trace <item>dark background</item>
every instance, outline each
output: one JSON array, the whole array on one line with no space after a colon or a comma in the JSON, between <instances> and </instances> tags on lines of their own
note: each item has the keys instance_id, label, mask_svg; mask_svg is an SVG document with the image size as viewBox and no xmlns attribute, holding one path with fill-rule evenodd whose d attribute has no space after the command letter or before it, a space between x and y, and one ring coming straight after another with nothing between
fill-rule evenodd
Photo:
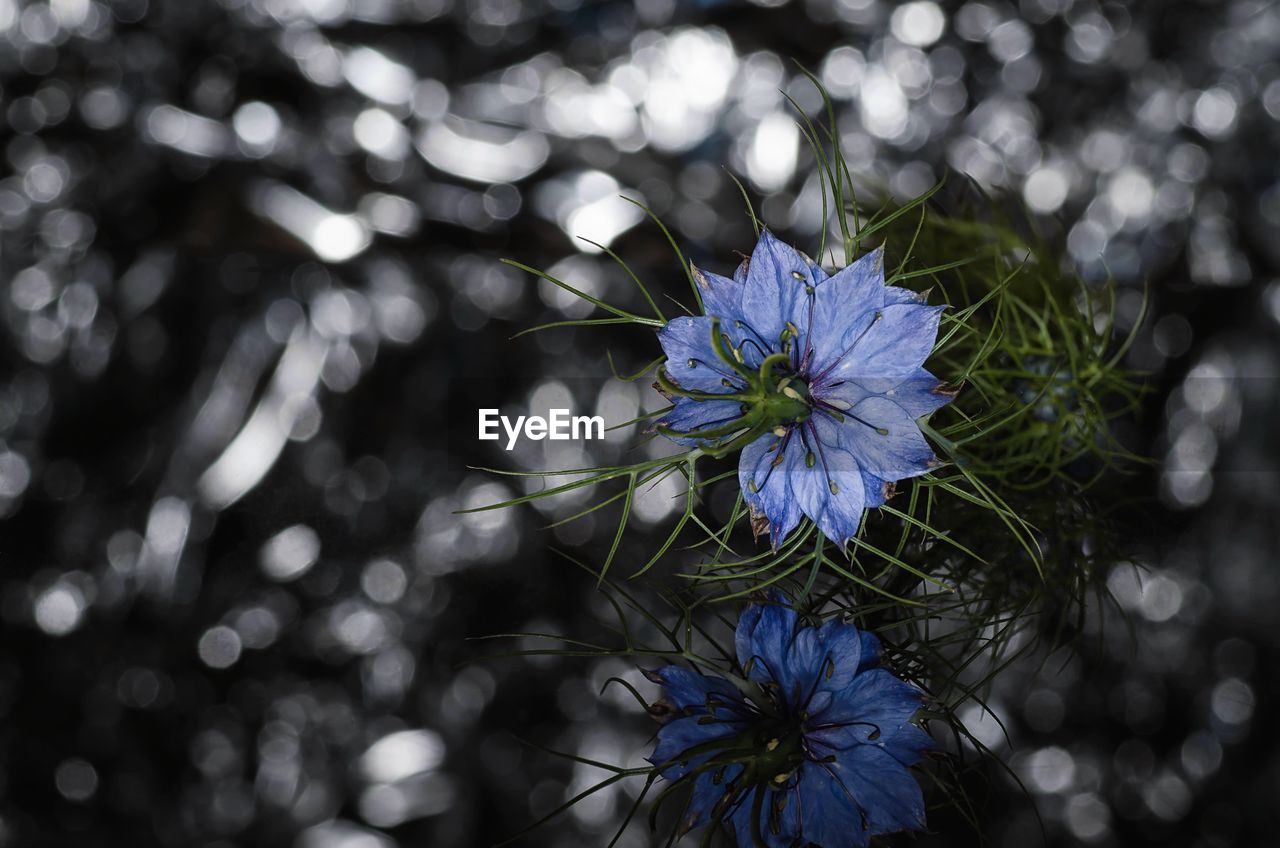
<instances>
[{"instance_id":1,"label":"dark background","mask_svg":"<svg viewBox=\"0 0 1280 848\"><path fill-rule=\"evenodd\" d=\"M594 758L637 764L653 730L625 693L596 691L627 664L568 659L467 664L496 647L467 639L506 630L587 633L602 604L590 581L552 553L608 534L607 521L540 530L574 501L458 517L453 511L522 493L521 482L468 469L572 467L637 455L628 437L597 444L526 442L511 453L474 437L478 406L519 414L560 405L621 420L660 402L648 389L609 381L605 350L633 371L657 353L647 332L604 328L507 339L532 322L582 317L579 305L497 261L512 256L621 303L636 301L623 274L571 234L609 241L655 289L678 295L685 283L658 230L615 195L627 191L660 213L691 257L726 274L753 236L728 170L744 179L769 225L800 246L816 243L817 181L780 88L811 109L817 101L791 60L813 69L835 95L845 149L867 192L907 199L951 170L1025 201L1087 279L1116 278L1122 329L1136 321L1146 280L1152 307L1127 364L1150 373L1143 417L1127 426L1155 464L1128 484L1140 498L1129 550L1104 580L1117 605L1093 608L1080 643L1010 669L965 721L1009 763L1023 789L995 766L969 776L980 826L935 808L928 845L1278 845L1277 608L1280 603L1277 348L1280 317L1280 9L1266 2L1116 4L1066 0L897 6L877 0L733 3L394 0L0 0L0 280L0 846L298 845L302 848L492 845L588 784L593 773L523 745L516 736ZM601 794L527 840L532 845L604 845L627 806L627 790ZM660 526L673 492L655 491L636 510L642 525ZM642 532L624 546L621 563L652 547ZM619 845L649 844L641 823Z\"/></svg>"}]
</instances>

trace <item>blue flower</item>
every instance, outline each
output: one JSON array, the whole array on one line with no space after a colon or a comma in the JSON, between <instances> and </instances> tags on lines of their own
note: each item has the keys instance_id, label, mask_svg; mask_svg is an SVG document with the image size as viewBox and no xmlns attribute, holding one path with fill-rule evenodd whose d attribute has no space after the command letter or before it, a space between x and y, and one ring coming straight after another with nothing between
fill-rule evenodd
<instances>
[{"instance_id":1,"label":"blue flower","mask_svg":"<svg viewBox=\"0 0 1280 848\"><path fill-rule=\"evenodd\" d=\"M942 306L928 306L923 295L885 284L882 247L829 276L813 260L765 232L732 280L694 268L706 315L674 318L659 333L667 360L658 385L673 401L673 409L657 423L658 431L683 444L696 445L716 456L740 449L739 479L753 518L767 518L774 548L807 516L829 538L842 546L858 531L865 508L881 506L893 493L896 481L922 474L939 464L916 422L953 399L958 389L937 379L922 366L935 343Z\"/></svg>"},{"instance_id":2,"label":"blue flower","mask_svg":"<svg viewBox=\"0 0 1280 848\"><path fill-rule=\"evenodd\" d=\"M817 626L801 625L797 612L776 592L767 603L747 608L736 628L736 652L747 679L734 682L671 665L647 674L662 686L672 719L661 728L651 760L666 780L691 782L692 790L680 824L680 833L715 822L729 830L740 848L866 847L871 836L926 827L921 789L909 771L933 745L931 736L910 722L923 700L920 691L880 667L881 647L876 636L836 620Z\"/></svg>"}]
</instances>

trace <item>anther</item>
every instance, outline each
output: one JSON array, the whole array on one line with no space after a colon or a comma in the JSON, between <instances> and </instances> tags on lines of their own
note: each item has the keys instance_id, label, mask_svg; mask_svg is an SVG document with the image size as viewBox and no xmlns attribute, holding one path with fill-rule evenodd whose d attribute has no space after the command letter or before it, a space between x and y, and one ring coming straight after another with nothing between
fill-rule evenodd
<instances>
[{"instance_id":1,"label":"anther","mask_svg":"<svg viewBox=\"0 0 1280 848\"><path fill-rule=\"evenodd\" d=\"M839 495L839 488L837 484L833 479L829 479L829 489L832 495Z\"/></svg>"},{"instance_id":2,"label":"anther","mask_svg":"<svg viewBox=\"0 0 1280 848\"><path fill-rule=\"evenodd\" d=\"M786 433L786 428L779 426L773 429L773 433L780 438L785 437Z\"/></svg>"},{"instance_id":3,"label":"anther","mask_svg":"<svg viewBox=\"0 0 1280 848\"><path fill-rule=\"evenodd\" d=\"M771 752L778 748L780 744L780 740L776 738L769 741L766 746L766 751Z\"/></svg>"},{"instance_id":4,"label":"anther","mask_svg":"<svg viewBox=\"0 0 1280 848\"><path fill-rule=\"evenodd\" d=\"M810 468L814 467L816 460L816 455L811 451L806 454L806 466Z\"/></svg>"},{"instance_id":5,"label":"anther","mask_svg":"<svg viewBox=\"0 0 1280 848\"><path fill-rule=\"evenodd\" d=\"M797 271L793 271L792 276L797 280L803 281L805 279L805 275Z\"/></svg>"},{"instance_id":6,"label":"anther","mask_svg":"<svg viewBox=\"0 0 1280 848\"><path fill-rule=\"evenodd\" d=\"M793 388L788 386L782 388L782 394L794 400L803 402L804 400L803 396Z\"/></svg>"}]
</instances>

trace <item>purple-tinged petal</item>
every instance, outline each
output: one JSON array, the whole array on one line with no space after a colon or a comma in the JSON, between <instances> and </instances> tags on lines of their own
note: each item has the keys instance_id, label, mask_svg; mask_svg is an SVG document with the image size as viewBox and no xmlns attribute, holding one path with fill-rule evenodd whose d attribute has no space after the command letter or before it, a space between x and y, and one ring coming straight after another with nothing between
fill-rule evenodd
<instances>
[{"instance_id":1,"label":"purple-tinged petal","mask_svg":"<svg viewBox=\"0 0 1280 848\"><path fill-rule=\"evenodd\" d=\"M774 682L782 686L789 676L787 660L798 619L797 613L781 595L773 595L767 603L751 605L741 616L735 632L735 645L739 662L748 672L748 677L758 683Z\"/></svg>"},{"instance_id":2,"label":"purple-tinged petal","mask_svg":"<svg viewBox=\"0 0 1280 848\"><path fill-rule=\"evenodd\" d=\"M913 419L918 419L930 414L955 399L960 387L939 380L932 374L923 368L919 368L911 375L883 394L896 403Z\"/></svg>"},{"instance_id":3,"label":"purple-tinged petal","mask_svg":"<svg viewBox=\"0 0 1280 848\"><path fill-rule=\"evenodd\" d=\"M921 761L927 752L939 750L939 744L926 732L913 724L908 724L901 728L887 740L882 747L896 759L905 766L912 766Z\"/></svg>"},{"instance_id":4,"label":"purple-tinged petal","mask_svg":"<svg viewBox=\"0 0 1280 848\"><path fill-rule=\"evenodd\" d=\"M852 682L860 667L863 647L863 634L853 625L837 620L830 620L816 629L824 654L830 658L831 664L824 674L822 689L842 693Z\"/></svg>"},{"instance_id":5,"label":"purple-tinged petal","mask_svg":"<svg viewBox=\"0 0 1280 848\"><path fill-rule=\"evenodd\" d=\"M815 714L806 726L806 737L814 744L833 750L845 750L860 745L886 746L898 731L907 725L920 707L923 696L919 689L895 677L885 669L872 669L855 676L852 682L834 698L830 706L820 714Z\"/></svg>"},{"instance_id":6,"label":"purple-tinged petal","mask_svg":"<svg viewBox=\"0 0 1280 848\"><path fill-rule=\"evenodd\" d=\"M701 294L704 314L708 316L719 316L727 322L741 317L740 305L743 286L735 281L699 268L691 263L691 272Z\"/></svg>"},{"instance_id":7,"label":"purple-tinged petal","mask_svg":"<svg viewBox=\"0 0 1280 848\"><path fill-rule=\"evenodd\" d=\"M742 416L742 404L737 401L699 401L683 397L675 397L672 409L655 423L678 432L684 433L707 429L728 423ZM679 444L693 445L701 443L702 439L669 436Z\"/></svg>"},{"instance_id":8,"label":"purple-tinged petal","mask_svg":"<svg viewBox=\"0 0 1280 848\"><path fill-rule=\"evenodd\" d=\"M873 396L865 399L847 413L847 426L841 430L841 446L853 455L862 470L884 480L895 481L925 473L936 466L937 460L913 418L897 404L885 398Z\"/></svg>"},{"instance_id":9,"label":"purple-tinged petal","mask_svg":"<svg viewBox=\"0 0 1280 848\"><path fill-rule=\"evenodd\" d=\"M870 835L886 834L902 830L924 830L926 826L923 798L919 785L909 771L887 752L873 745L859 745L844 753L829 765L839 782L857 802L866 820Z\"/></svg>"},{"instance_id":10,"label":"purple-tinged petal","mask_svg":"<svg viewBox=\"0 0 1280 848\"><path fill-rule=\"evenodd\" d=\"M683 834L710 822L712 813L732 782L737 779L743 769L742 765L730 764L724 768L724 772L717 777L718 770L708 770L698 775L678 831Z\"/></svg>"},{"instance_id":11,"label":"purple-tinged petal","mask_svg":"<svg viewBox=\"0 0 1280 848\"><path fill-rule=\"evenodd\" d=\"M681 666L667 665L648 673L648 677L661 685L666 697L676 709L693 716L695 712L700 715L725 713L730 714L735 712L735 706L743 706L743 696L730 682L718 676L704 675Z\"/></svg>"},{"instance_id":12,"label":"purple-tinged petal","mask_svg":"<svg viewBox=\"0 0 1280 848\"><path fill-rule=\"evenodd\" d=\"M692 716L674 720L662 726L657 733L658 743L648 761L662 768L662 776L669 780L675 780L687 774L708 758L708 754L688 754L692 749L711 741L728 737L740 732L745 725L740 722L701 723L701 716Z\"/></svg>"},{"instance_id":13,"label":"purple-tinged petal","mask_svg":"<svg viewBox=\"0 0 1280 848\"><path fill-rule=\"evenodd\" d=\"M667 359L665 370L679 386L687 390L714 393L726 393L734 391L744 384L738 374L718 357L711 343L712 322L709 318L681 316L669 321L657 334Z\"/></svg>"},{"instance_id":14,"label":"purple-tinged petal","mask_svg":"<svg viewBox=\"0 0 1280 848\"><path fill-rule=\"evenodd\" d=\"M825 414L816 413L802 426L805 437L802 444L805 454L791 482L795 497L804 513L814 522L826 537L842 547L859 529L865 506L865 491L861 468L857 458L841 444L845 437L842 432L849 423L839 424Z\"/></svg>"},{"instance_id":15,"label":"purple-tinged petal","mask_svg":"<svg viewBox=\"0 0 1280 848\"><path fill-rule=\"evenodd\" d=\"M868 326L863 323L851 326L835 356L835 364L826 363L820 384L829 385L841 381L879 380L889 377L907 378L920 368L931 352L936 339L940 313L945 307L897 304L883 307Z\"/></svg>"},{"instance_id":16,"label":"purple-tinged petal","mask_svg":"<svg viewBox=\"0 0 1280 848\"><path fill-rule=\"evenodd\" d=\"M765 229L761 234L748 265L741 303L743 315L749 317L754 327L771 345L777 343L788 321L794 321L800 314L799 305L804 299L806 289L826 279L826 274L813 260L777 239Z\"/></svg>"},{"instance_id":17,"label":"purple-tinged petal","mask_svg":"<svg viewBox=\"0 0 1280 848\"><path fill-rule=\"evenodd\" d=\"M927 304L928 292L917 292L900 286L886 286L884 290L884 305L897 304Z\"/></svg>"},{"instance_id":18,"label":"purple-tinged petal","mask_svg":"<svg viewBox=\"0 0 1280 848\"><path fill-rule=\"evenodd\" d=\"M805 762L800 770L796 794L799 798L792 801L797 807L800 817L801 846L808 843L824 846L847 846L851 848L867 848L870 836L856 802L841 785L830 765L825 763Z\"/></svg>"},{"instance_id":19,"label":"purple-tinged petal","mask_svg":"<svg viewBox=\"0 0 1280 848\"><path fill-rule=\"evenodd\" d=\"M801 509L792 493L790 479L794 464L803 461L803 452L798 449L799 437L793 433L782 437L769 432L742 450L739 461L739 481L746 501L752 509L765 515L769 521L771 542L775 550L800 521Z\"/></svg>"},{"instance_id":20,"label":"purple-tinged petal","mask_svg":"<svg viewBox=\"0 0 1280 848\"><path fill-rule=\"evenodd\" d=\"M857 671L861 673L869 669L879 667L883 659L883 650L880 640L874 633L864 630L860 630L861 648Z\"/></svg>"}]
</instances>

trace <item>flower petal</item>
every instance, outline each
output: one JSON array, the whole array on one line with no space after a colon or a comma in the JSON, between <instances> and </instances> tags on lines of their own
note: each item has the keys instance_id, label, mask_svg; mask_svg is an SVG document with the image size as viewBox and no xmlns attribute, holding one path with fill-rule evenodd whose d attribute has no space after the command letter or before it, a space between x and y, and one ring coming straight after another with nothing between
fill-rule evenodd
<instances>
[{"instance_id":1,"label":"flower petal","mask_svg":"<svg viewBox=\"0 0 1280 848\"><path fill-rule=\"evenodd\" d=\"M815 396L829 403L833 403L844 408L850 408L869 396L876 395L888 398L899 405L913 419L920 419L956 398L958 388L937 378L921 366L906 377L896 376L849 379L838 382L823 381L815 391Z\"/></svg>"},{"instance_id":2,"label":"flower petal","mask_svg":"<svg viewBox=\"0 0 1280 848\"><path fill-rule=\"evenodd\" d=\"M906 378L914 373L928 357L936 340L941 311L946 308L911 304L885 305L868 327L863 323L851 324L835 354L835 365L825 365L818 384L826 386L842 381L880 380L889 377Z\"/></svg>"},{"instance_id":3,"label":"flower petal","mask_svg":"<svg viewBox=\"0 0 1280 848\"><path fill-rule=\"evenodd\" d=\"M842 547L859 529L865 505L865 487L859 460L841 444L847 438L841 433L851 424L846 420L842 425L823 414L816 413L801 427L805 435L802 446L805 456L791 477L791 488L800 508L818 527L826 537ZM812 466L809 462L810 452L813 456Z\"/></svg>"},{"instance_id":4,"label":"flower petal","mask_svg":"<svg viewBox=\"0 0 1280 848\"><path fill-rule=\"evenodd\" d=\"M924 695L915 687L895 677L885 669L872 669L855 676L851 684L835 696L827 709L811 718L806 728L806 736L813 744L834 750L845 750L864 744L886 749L902 728L906 727L919 708Z\"/></svg>"},{"instance_id":5,"label":"flower petal","mask_svg":"<svg viewBox=\"0 0 1280 848\"><path fill-rule=\"evenodd\" d=\"M788 321L794 321L799 315L798 306L804 299L806 287L815 286L827 278L825 272L810 258L775 238L768 230L763 230L748 265L741 303L742 313L771 345L777 342Z\"/></svg>"},{"instance_id":6,"label":"flower petal","mask_svg":"<svg viewBox=\"0 0 1280 848\"><path fill-rule=\"evenodd\" d=\"M739 458L739 481L744 497L750 507L768 517L772 545L775 550L800 521L801 508L791 490L791 477L793 466L803 462L803 451L799 448L800 439L795 433L781 438L770 432L744 448Z\"/></svg>"},{"instance_id":7,"label":"flower petal","mask_svg":"<svg viewBox=\"0 0 1280 848\"><path fill-rule=\"evenodd\" d=\"M905 766L910 766L919 762L926 752L940 749L938 743L925 731L914 725L908 724L899 729L886 743L883 748Z\"/></svg>"},{"instance_id":8,"label":"flower petal","mask_svg":"<svg viewBox=\"0 0 1280 848\"><path fill-rule=\"evenodd\" d=\"M761 787L747 789L729 819L733 826L737 846L741 848L751 848L760 844L757 839L762 840L765 848L792 848L795 844L792 830L786 827L779 827L776 834L770 820L773 806L780 793ZM752 821L755 810L755 796L757 792L762 792L764 796L759 807L757 825L753 827ZM788 816L787 807L791 807L794 799L787 799L791 802L783 808L782 815Z\"/></svg>"},{"instance_id":9,"label":"flower petal","mask_svg":"<svg viewBox=\"0 0 1280 848\"><path fill-rule=\"evenodd\" d=\"M830 620L816 630L826 656L831 659L831 668L822 685L824 689L841 692L851 684L861 665L863 642L862 634L855 625L836 620Z\"/></svg>"},{"instance_id":10,"label":"flower petal","mask_svg":"<svg viewBox=\"0 0 1280 848\"><path fill-rule=\"evenodd\" d=\"M712 321L706 317L681 316L670 320L658 333L660 343L667 357L666 371L677 384L687 390L715 393L728 393L743 385L738 374L718 357L711 343ZM732 386L725 386L726 379Z\"/></svg>"},{"instance_id":11,"label":"flower petal","mask_svg":"<svg viewBox=\"0 0 1280 848\"><path fill-rule=\"evenodd\" d=\"M718 316L729 322L742 316L740 306L743 286L735 281L699 268L691 263L691 271L701 294L704 314L708 316Z\"/></svg>"},{"instance_id":12,"label":"flower petal","mask_svg":"<svg viewBox=\"0 0 1280 848\"><path fill-rule=\"evenodd\" d=\"M790 676L787 660L799 616L781 594L773 593L768 603L751 605L741 616L735 632L735 645L739 662L744 668L748 668L748 677L757 683L774 682L785 688Z\"/></svg>"},{"instance_id":13,"label":"flower petal","mask_svg":"<svg viewBox=\"0 0 1280 848\"><path fill-rule=\"evenodd\" d=\"M741 731L743 724L735 722L700 723L701 716L692 716L674 720L662 726L657 733L658 743L648 761L656 766L663 766L661 774L665 779L675 780L687 774L710 756L708 752L688 753L694 748L708 742L730 736Z\"/></svg>"},{"instance_id":14,"label":"flower petal","mask_svg":"<svg viewBox=\"0 0 1280 848\"><path fill-rule=\"evenodd\" d=\"M896 304L923 304L927 302L927 293L916 292L906 288L897 286L886 286L884 290L884 301L885 305Z\"/></svg>"},{"instance_id":15,"label":"flower petal","mask_svg":"<svg viewBox=\"0 0 1280 848\"><path fill-rule=\"evenodd\" d=\"M742 405L737 401L701 401L683 397L676 397L672 409L655 423L681 433L693 432L714 427L731 422L742 415ZM674 441L681 444L692 445L702 443L702 439L668 436Z\"/></svg>"},{"instance_id":16,"label":"flower petal","mask_svg":"<svg viewBox=\"0 0 1280 848\"><path fill-rule=\"evenodd\" d=\"M886 398L874 396L864 399L848 412L848 426L840 429L842 448L852 454L863 471L887 481L895 481L925 473L938 462L915 421L901 406Z\"/></svg>"},{"instance_id":17,"label":"flower petal","mask_svg":"<svg viewBox=\"0 0 1280 848\"><path fill-rule=\"evenodd\" d=\"M905 767L884 750L872 745L860 745L839 756L829 765L841 784L857 802L865 817L869 833L875 835L909 829L924 830L926 826L923 797L918 783Z\"/></svg>"},{"instance_id":18,"label":"flower petal","mask_svg":"<svg viewBox=\"0 0 1280 848\"><path fill-rule=\"evenodd\" d=\"M860 630L861 648L858 669L859 673L880 665L883 658L883 651L881 643L878 637L870 631Z\"/></svg>"},{"instance_id":19,"label":"flower petal","mask_svg":"<svg viewBox=\"0 0 1280 848\"><path fill-rule=\"evenodd\" d=\"M815 288L812 321L806 320L801 326L807 329L808 335L802 332L802 337L813 350L826 353L832 359L845 345L845 339L851 325L868 323L864 316L884 307L883 262L883 247L864 255L852 264L842 269ZM820 370L830 364L819 357L814 363L814 368Z\"/></svg>"},{"instance_id":20,"label":"flower petal","mask_svg":"<svg viewBox=\"0 0 1280 848\"><path fill-rule=\"evenodd\" d=\"M801 767L796 793L799 799L792 800L800 812L799 844L811 843L823 846L855 846L865 848L869 842L869 834L864 826L857 804L845 791L828 764L807 762Z\"/></svg>"},{"instance_id":21,"label":"flower petal","mask_svg":"<svg viewBox=\"0 0 1280 848\"><path fill-rule=\"evenodd\" d=\"M732 705L743 705L743 696L729 681L717 676L705 675L681 666L667 664L646 675L662 685L666 697L676 709L698 715L732 713ZM729 710L715 710L716 704L729 704Z\"/></svg>"},{"instance_id":22,"label":"flower petal","mask_svg":"<svg viewBox=\"0 0 1280 848\"><path fill-rule=\"evenodd\" d=\"M932 374L923 368L918 368L916 371L883 394L903 408L912 419L918 419L930 414L955 399L958 388L939 380Z\"/></svg>"}]
</instances>

